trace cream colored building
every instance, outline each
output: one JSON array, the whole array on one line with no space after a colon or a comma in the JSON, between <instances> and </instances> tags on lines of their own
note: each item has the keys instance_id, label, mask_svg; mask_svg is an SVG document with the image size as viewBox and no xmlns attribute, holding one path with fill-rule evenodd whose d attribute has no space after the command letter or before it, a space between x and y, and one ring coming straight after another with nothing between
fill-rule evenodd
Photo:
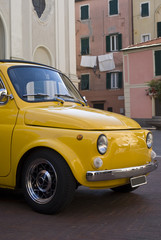
<instances>
[{"instance_id":1,"label":"cream colored building","mask_svg":"<svg viewBox=\"0 0 161 240\"><path fill-rule=\"evenodd\" d=\"M142 42L143 42L154 39L154 38L161 37L161 0L133 0L133 30L134 36L133 34L134 40L134 44L136 44Z\"/></svg>"},{"instance_id":2,"label":"cream colored building","mask_svg":"<svg viewBox=\"0 0 161 240\"><path fill-rule=\"evenodd\" d=\"M75 0L0 0L0 59L13 59L35 61L56 67L68 75L77 87L78 81L76 74L75 30Z\"/></svg>"}]
</instances>

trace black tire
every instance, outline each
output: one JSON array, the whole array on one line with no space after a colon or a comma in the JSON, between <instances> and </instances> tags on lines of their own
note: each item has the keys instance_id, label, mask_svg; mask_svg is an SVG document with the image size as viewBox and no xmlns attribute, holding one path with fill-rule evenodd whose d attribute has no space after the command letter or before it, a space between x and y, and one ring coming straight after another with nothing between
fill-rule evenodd
<instances>
[{"instance_id":1,"label":"black tire","mask_svg":"<svg viewBox=\"0 0 161 240\"><path fill-rule=\"evenodd\" d=\"M26 160L25 165L23 169L22 181L22 185L25 198L27 202L31 207L31 208L40 213L51 214L60 212L63 209L71 202L75 191L76 186L76 182L71 171L69 167L63 158L57 153L53 151L49 150L44 150L42 149L32 153Z\"/></svg>"},{"instance_id":2,"label":"black tire","mask_svg":"<svg viewBox=\"0 0 161 240\"><path fill-rule=\"evenodd\" d=\"M112 188L110 189L116 192L125 193L131 192L137 189L139 187L136 187L132 188L130 184L126 184L128 185L119 186L119 187Z\"/></svg>"}]
</instances>

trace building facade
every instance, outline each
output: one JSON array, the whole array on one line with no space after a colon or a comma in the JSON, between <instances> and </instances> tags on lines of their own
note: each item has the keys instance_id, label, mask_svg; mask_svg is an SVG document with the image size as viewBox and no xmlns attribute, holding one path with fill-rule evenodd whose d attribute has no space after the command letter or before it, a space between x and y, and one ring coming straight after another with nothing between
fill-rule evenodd
<instances>
[{"instance_id":1,"label":"building facade","mask_svg":"<svg viewBox=\"0 0 161 240\"><path fill-rule=\"evenodd\" d=\"M78 77L80 80L80 90L82 95L86 97L90 106L97 108L124 114L124 102L123 79L123 59L121 49L129 46L132 42L132 0L75 0L76 30L76 41L77 73Z\"/></svg>"},{"instance_id":2,"label":"building facade","mask_svg":"<svg viewBox=\"0 0 161 240\"><path fill-rule=\"evenodd\" d=\"M56 67L69 76L76 86L78 85L78 80L76 76L76 63L75 40L75 4L74 0L29 0L25 1L21 0L0 0L0 59L11 59L35 61Z\"/></svg>"},{"instance_id":3,"label":"building facade","mask_svg":"<svg viewBox=\"0 0 161 240\"><path fill-rule=\"evenodd\" d=\"M144 42L150 40L160 37L161 37L161 1L159 0L133 0L133 24L134 40L134 44L141 43L139 42Z\"/></svg>"},{"instance_id":4,"label":"building facade","mask_svg":"<svg viewBox=\"0 0 161 240\"><path fill-rule=\"evenodd\" d=\"M144 125L143 121L146 120L153 118L151 117L161 116L161 102L151 94L149 95L146 90L148 89L147 83L153 80L161 80L161 66L160 68L161 60L161 37L147 42L134 45L123 50L124 58L124 84L125 106L125 112L126 116L130 117L135 119L143 125Z\"/></svg>"}]
</instances>

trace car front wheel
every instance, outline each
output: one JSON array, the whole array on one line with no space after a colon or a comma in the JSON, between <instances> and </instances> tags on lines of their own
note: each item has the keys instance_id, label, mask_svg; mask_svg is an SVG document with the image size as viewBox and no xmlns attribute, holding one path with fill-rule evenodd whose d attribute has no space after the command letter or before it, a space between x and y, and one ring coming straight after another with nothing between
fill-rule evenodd
<instances>
[{"instance_id":1,"label":"car front wheel","mask_svg":"<svg viewBox=\"0 0 161 240\"><path fill-rule=\"evenodd\" d=\"M22 182L23 190L26 200L31 207L37 212L49 214L56 213L60 212L64 207L70 203L73 197L75 190L76 186L76 182L71 171L69 167L65 161L58 153L48 150L40 150L33 153L26 159L26 163L23 169Z\"/></svg>"}]
</instances>

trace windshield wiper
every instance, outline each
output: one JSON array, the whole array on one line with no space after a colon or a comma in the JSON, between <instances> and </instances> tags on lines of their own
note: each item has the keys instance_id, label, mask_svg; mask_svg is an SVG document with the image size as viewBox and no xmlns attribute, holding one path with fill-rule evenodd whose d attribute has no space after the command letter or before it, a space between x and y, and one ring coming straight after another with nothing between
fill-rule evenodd
<instances>
[{"instance_id":1,"label":"windshield wiper","mask_svg":"<svg viewBox=\"0 0 161 240\"><path fill-rule=\"evenodd\" d=\"M55 94L55 96L60 97L66 97L72 99L73 99L75 98L71 96L66 94Z\"/></svg>"},{"instance_id":2,"label":"windshield wiper","mask_svg":"<svg viewBox=\"0 0 161 240\"><path fill-rule=\"evenodd\" d=\"M55 94L55 96L62 97L66 97L70 99L73 99L79 102L82 106L86 106L86 103L84 101L80 100L77 98L75 98L69 95L65 94ZM60 99L60 98L59 97L59 99ZM62 98L61 99L62 101Z\"/></svg>"},{"instance_id":3,"label":"windshield wiper","mask_svg":"<svg viewBox=\"0 0 161 240\"><path fill-rule=\"evenodd\" d=\"M49 95L47 94L42 93L38 93L36 94L24 94L23 97L49 97Z\"/></svg>"}]
</instances>

